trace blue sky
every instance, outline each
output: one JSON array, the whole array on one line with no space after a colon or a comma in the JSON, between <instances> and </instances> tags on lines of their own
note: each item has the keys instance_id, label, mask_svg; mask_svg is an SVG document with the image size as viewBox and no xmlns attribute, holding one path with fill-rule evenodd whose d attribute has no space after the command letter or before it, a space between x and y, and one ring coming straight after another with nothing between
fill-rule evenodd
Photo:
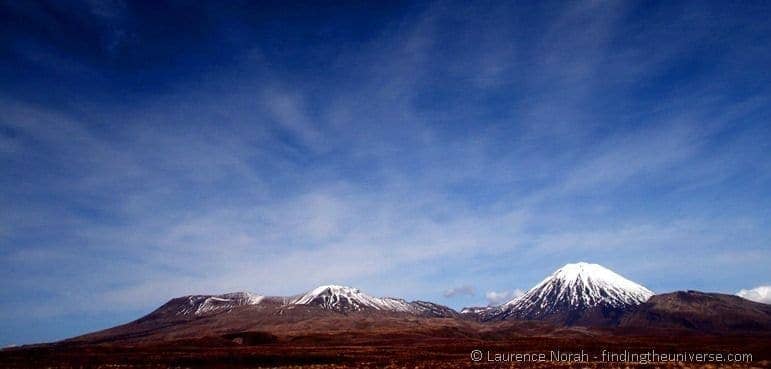
<instances>
[{"instance_id":1,"label":"blue sky","mask_svg":"<svg viewBox=\"0 0 771 369\"><path fill-rule=\"evenodd\" d=\"M204 2L4 2L0 12L0 346L55 340L133 320L176 295L246 291L287 296L327 283L351 284L373 295L430 300L456 307L485 304L529 287L563 264L582 260L600 263L658 292L692 289L730 293L771 284L771 119L771 5L758 2L492 2L368 3Z\"/></svg>"}]
</instances>

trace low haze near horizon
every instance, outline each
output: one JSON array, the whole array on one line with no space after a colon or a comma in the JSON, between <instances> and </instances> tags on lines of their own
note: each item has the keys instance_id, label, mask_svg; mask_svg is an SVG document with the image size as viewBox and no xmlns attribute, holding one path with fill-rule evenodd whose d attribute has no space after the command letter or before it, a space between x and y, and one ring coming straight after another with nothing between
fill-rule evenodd
<instances>
[{"instance_id":1,"label":"low haze near horizon","mask_svg":"<svg viewBox=\"0 0 771 369\"><path fill-rule=\"evenodd\" d=\"M578 261L597 262L657 292L690 289L728 293L768 300L767 289L750 289L771 285L771 118L771 4L760 2L515 2L341 3L324 7L308 3L206 2L188 4L114 1L0 3L0 208L0 346L55 340L133 320L175 296L245 290L268 295L292 295L329 283L351 285L373 295L429 300L456 308L502 302L523 292L562 265Z\"/></svg>"}]
</instances>

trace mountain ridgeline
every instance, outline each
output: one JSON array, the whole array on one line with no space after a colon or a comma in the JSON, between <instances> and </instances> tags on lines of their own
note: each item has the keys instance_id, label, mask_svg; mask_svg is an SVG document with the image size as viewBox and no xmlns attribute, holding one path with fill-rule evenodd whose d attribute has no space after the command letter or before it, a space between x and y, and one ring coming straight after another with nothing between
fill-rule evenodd
<instances>
[{"instance_id":1,"label":"mountain ridgeline","mask_svg":"<svg viewBox=\"0 0 771 369\"><path fill-rule=\"evenodd\" d=\"M327 338L339 334L402 334L406 332L435 335L477 336L501 331L534 334L575 327L624 330L638 332L655 332L681 330L714 334L751 334L771 331L771 305L752 302L736 296L692 291L656 295L645 287L599 265L583 263L566 264L522 295L498 306L466 308L459 313L449 307L426 301L411 301L390 297L373 297L355 288L336 285L325 285L296 296L266 296L244 292L215 295L197 295L174 298L146 316L130 323L66 340L70 343L102 343L151 342L208 337L254 342L254 337L298 337L323 333Z\"/></svg>"}]
</instances>

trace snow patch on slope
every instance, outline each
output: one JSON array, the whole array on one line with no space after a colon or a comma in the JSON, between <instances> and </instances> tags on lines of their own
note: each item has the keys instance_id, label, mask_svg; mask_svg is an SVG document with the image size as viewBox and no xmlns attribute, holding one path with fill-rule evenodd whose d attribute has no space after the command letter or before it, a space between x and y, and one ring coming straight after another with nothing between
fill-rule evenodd
<instances>
[{"instance_id":1,"label":"snow patch on slope","mask_svg":"<svg viewBox=\"0 0 771 369\"><path fill-rule=\"evenodd\" d=\"M465 307L459 312L462 314L479 314L483 313L492 309L495 307L491 307L487 306L488 307Z\"/></svg>"},{"instance_id":2,"label":"snow patch on slope","mask_svg":"<svg viewBox=\"0 0 771 369\"><path fill-rule=\"evenodd\" d=\"M200 315L229 310L237 306L252 305L258 305L265 297L247 292L236 292L219 295L198 295L188 296L186 302L180 305L176 312L176 315Z\"/></svg>"},{"instance_id":3,"label":"snow patch on slope","mask_svg":"<svg viewBox=\"0 0 771 369\"><path fill-rule=\"evenodd\" d=\"M363 308L369 308L386 311L407 312L413 312L414 307L402 299L373 297L363 293L358 289L350 287L337 285L326 285L315 288L292 301L289 305L315 305L327 309L341 311L357 311Z\"/></svg>"}]
</instances>

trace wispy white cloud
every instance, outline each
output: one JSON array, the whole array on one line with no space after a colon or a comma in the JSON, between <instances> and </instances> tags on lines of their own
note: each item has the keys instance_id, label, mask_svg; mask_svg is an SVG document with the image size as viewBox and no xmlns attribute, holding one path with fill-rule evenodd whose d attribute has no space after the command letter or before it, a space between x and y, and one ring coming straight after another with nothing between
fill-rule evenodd
<instances>
[{"instance_id":1,"label":"wispy white cloud","mask_svg":"<svg viewBox=\"0 0 771 369\"><path fill-rule=\"evenodd\" d=\"M519 288L514 290L502 291L490 291L485 294L486 299L489 306L497 306L512 300L513 299L522 296L525 292Z\"/></svg>"},{"instance_id":2,"label":"wispy white cloud","mask_svg":"<svg viewBox=\"0 0 771 369\"><path fill-rule=\"evenodd\" d=\"M760 286L750 289L742 289L736 294L741 297L749 300L766 304L771 304L771 285L763 285L765 286Z\"/></svg>"},{"instance_id":3,"label":"wispy white cloud","mask_svg":"<svg viewBox=\"0 0 771 369\"><path fill-rule=\"evenodd\" d=\"M262 106L279 126L298 138L306 146L314 150L322 150L325 143L325 138L321 133L325 127L321 127L320 120L315 120L308 116L308 110L300 95L289 92L276 88L263 90L262 97Z\"/></svg>"},{"instance_id":4,"label":"wispy white cloud","mask_svg":"<svg viewBox=\"0 0 771 369\"><path fill-rule=\"evenodd\" d=\"M462 285L464 286L453 287L448 289L443 292L443 297L450 298L458 296L475 296L475 287L468 285Z\"/></svg>"}]
</instances>

